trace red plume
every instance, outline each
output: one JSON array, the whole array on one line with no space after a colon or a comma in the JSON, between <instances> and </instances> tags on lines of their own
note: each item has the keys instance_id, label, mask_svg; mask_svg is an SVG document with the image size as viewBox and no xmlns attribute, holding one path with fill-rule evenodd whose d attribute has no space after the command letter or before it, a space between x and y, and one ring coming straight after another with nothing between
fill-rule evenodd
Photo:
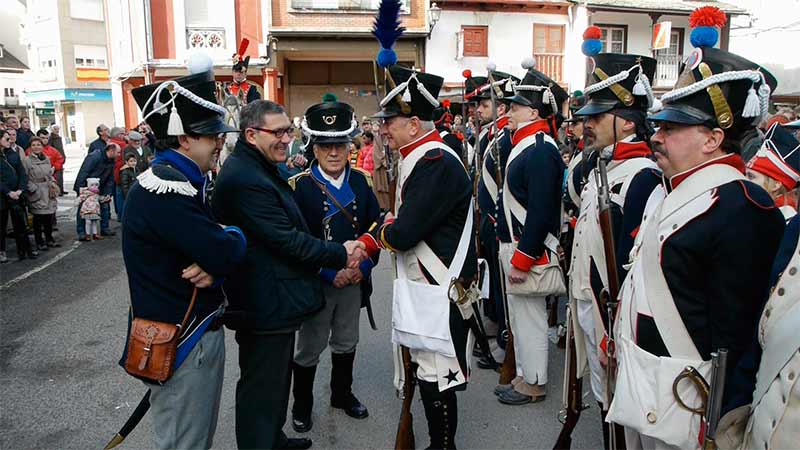
<instances>
[{"instance_id":1,"label":"red plume","mask_svg":"<svg viewBox=\"0 0 800 450\"><path fill-rule=\"evenodd\" d=\"M443 99L441 103L442 107L446 109L449 109L451 105L451 101L448 99Z\"/></svg>"},{"instance_id":2,"label":"red plume","mask_svg":"<svg viewBox=\"0 0 800 450\"><path fill-rule=\"evenodd\" d=\"M240 44L238 51L238 56L243 57L249 45L249 41L247 38L243 38Z\"/></svg>"},{"instance_id":3,"label":"red plume","mask_svg":"<svg viewBox=\"0 0 800 450\"><path fill-rule=\"evenodd\" d=\"M464 78L470 78L472 77L472 73L470 69L465 69L462 73L462 74Z\"/></svg>"},{"instance_id":4,"label":"red plume","mask_svg":"<svg viewBox=\"0 0 800 450\"><path fill-rule=\"evenodd\" d=\"M596 26L590 26L585 30L583 34L583 38L584 40L589 39L600 39L602 35L602 32L600 28Z\"/></svg>"},{"instance_id":5,"label":"red plume","mask_svg":"<svg viewBox=\"0 0 800 450\"><path fill-rule=\"evenodd\" d=\"M705 6L696 9L692 12L689 18L689 23L692 28L703 26L711 26L720 28L725 25L727 18L726 14L718 8L713 6Z\"/></svg>"}]
</instances>

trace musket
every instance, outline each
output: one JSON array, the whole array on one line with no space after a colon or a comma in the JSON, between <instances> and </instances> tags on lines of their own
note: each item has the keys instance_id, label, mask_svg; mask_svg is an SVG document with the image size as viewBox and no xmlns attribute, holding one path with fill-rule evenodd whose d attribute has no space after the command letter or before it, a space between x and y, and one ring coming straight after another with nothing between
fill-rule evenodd
<instances>
[{"instance_id":1,"label":"musket","mask_svg":"<svg viewBox=\"0 0 800 450\"><path fill-rule=\"evenodd\" d=\"M400 394L403 400L400 419L398 425L394 449L397 450L415 450L415 440L413 428L413 417L411 409L415 386L413 370L409 349L405 346L401 346L401 356L404 374L403 388Z\"/></svg>"},{"instance_id":2,"label":"musket","mask_svg":"<svg viewBox=\"0 0 800 450\"><path fill-rule=\"evenodd\" d=\"M607 337L606 353L607 357L606 370L606 389L607 401L610 406L614 396L614 369L615 365L613 324L618 303L619 285L616 256L616 249L613 232L611 214L610 192L607 174L606 161L601 154L597 161L596 183L598 187L599 219L603 243L608 286L601 293L601 302L605 305L607 313L606 323ZM617 432L616 424L608 421L610 450L618 449L616 442Z\"/></svg>"},{"instance_id":3,"label":"musket","mask_svg":"<svg viewBox=\"0 0 800 450\"><path fill-rule=\"evenodd\" d=\"M510 322L509 304L505 288L505 280L506 274L502 272L502 263L500 263L501 271L501 281L500 283L505 312L506 324L506 340L505 357L500 371L499 384L510 384L513 379L516 378L516 360L514 348L513 335ZM499 202L503 191L503 177L501 165L502 164L498 144L497 111L495 91L490 87L490 91L492 107L492 117L491 134L493 138L488 142L492 145L491 151L495 161L495 181L498 187L498 197L495 203ZM494 82L492 74L493 69L489 68L487 80L490 86ZM511 224L508 224L510 230Z\"/></svg>"},{"instance_id":4,"label":"musket","mask_svg":"<svg viewBox=\"0 0 800 450\"><path fill-rule=\"evenodd\" d=\"M150 399L151 390L149 388L142 398L132 414L123 426L104 448L104 450L110 450L120 445L139 423L151 406Z\"/></svg>"},{"instance_id":5,"label":"musket","mask_svg":"<svg viewBox=\"0 0 800 450\"><path fill-rule=\"evenodd\" d=\"M576 426L581 414L582 410L588 407L583 404L582 387L582 379L578 377L577 371L576 346L571 309L568 305L566 318L567 324L567 335L566 360L565 371L567 375L564 385L563 404L558 416L558 420L562 423L562 429L553 448L555 450L569 450L571 446L571 436Z\"/></svg>"}]
</instances>

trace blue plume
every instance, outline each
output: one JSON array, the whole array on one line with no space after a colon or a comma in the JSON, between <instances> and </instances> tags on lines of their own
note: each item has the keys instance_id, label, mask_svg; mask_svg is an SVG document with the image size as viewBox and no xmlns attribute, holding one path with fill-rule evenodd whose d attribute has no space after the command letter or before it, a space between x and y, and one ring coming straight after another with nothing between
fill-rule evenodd
<instances>
[{"instance_id":1,"label":"blue plume","mask_svg":"<svg viewBox=\"0 0 800 450\"><path fill-rule=\"evenodd\" d=\"M581 48L583 53L587 56L592 56L596 55L600 53L602 49L602 42L598 39L586 39L582 44Z\"/></svg>"},{"instance_id":2,"label":"blue plume","mask_svg":"<svg viewBox=\"0 0 800 450\"><path fill-rule=\"evenodd\" d=\"M406 29L400 25L401 23L399 16L401 5L400 0L381 0L373 26L372 33L380 43L381 48L388 50L392 48L395 42L402 34Z\"/></svg>"},{"instance_id":3,"label":"blue plume","mask_svg":"<svg viewBox=\"0 0 800 450\"><path fill-rule=\"evenodd\" d=\"M711 26L701 26L693 29L690 35L690 42L695 47L712 47L718 42L719 34L716 28Z\"/></svg>"},{"instance_id":4,"label":"blue plume","mask_svg":"<svg viewBox=\"0 0 800 450\"><path fill-rule=\"evenodd\" d=\"M376 62L380 67L384 68L388 67L397 63L397 55L393 49L381 48L377 56Z\"/></svg>"}]
</instances>

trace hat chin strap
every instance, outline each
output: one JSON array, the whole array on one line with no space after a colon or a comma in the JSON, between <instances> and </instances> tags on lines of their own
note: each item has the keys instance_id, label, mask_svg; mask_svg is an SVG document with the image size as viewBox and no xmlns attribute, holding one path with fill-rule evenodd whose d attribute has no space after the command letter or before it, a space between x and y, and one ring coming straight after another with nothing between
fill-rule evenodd
<instances>
[{"instance_id":1,"label":"hat chin strap","mask_svg":"<svg viewBox=\"0 0 800 450\"><path fill-rule=\"evenodd\" d=\"M358 125L354 114L351 121L351 126L347 130L341 131L326 131L314 130L308 127L308 124L306 116L303 117L301 124L301 128L304 133L309 136L324 137L341 137L346 136L350 134L355 130Z\"/></svg>"}]
</instances>

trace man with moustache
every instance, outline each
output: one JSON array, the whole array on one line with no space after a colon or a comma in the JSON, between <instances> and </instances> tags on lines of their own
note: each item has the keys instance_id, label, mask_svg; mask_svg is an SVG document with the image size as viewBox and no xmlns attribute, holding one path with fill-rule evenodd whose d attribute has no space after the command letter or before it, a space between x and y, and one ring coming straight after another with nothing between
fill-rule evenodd
<instances>
[{"instance_id":1,"label":"man with moustache","mask_svg":"<svg viewBox=\"0 0 800 450\"><path fill-rule=\"evenodd\" d=\"M317 238L311 232L294 198L291 186L280 175L277 165L286 160L288 149L294 136L294 129L282 106L270 101L256 100L246 105L240 112L240 137L217 178L212 202L215 215L221 222L240 227L249 241L244 261L227 279L225 289L229 303L224 320L226 326L236 331L236 340L239 347L240 378L236 390L236 435L238 448L310 448L311 439L288 439L282 430L287 414L291 374L290 368L294 352L295 334L303 322L323 308L325 303L319 272L324 268L334 269L357 268L365 257L362 243L353 241L340 243Z\"/></svg>"},{"instance_id":2,"label":"man with moustache","mask_svg":"<svg viewBox=\"0 0 800 450\"><path fill-rule=\"evenodd\" d=\"M500 261L507 279L508 310L509 322L513 333L517 376L510 384L497 386L495 392L501 404L520 405L542 401L546 395L548 349L546 296L558 292L542 292L537 284L542 280L534 276L547 267L558 266L558 238L561 222L561 200L565 167L554 139L557 131L556 118L569 95L556 82L535 68L533 59L522 63L527 72L521 82L514 87L515 95L510 98L509 126L513 131L511 138L512 149L505 164L505 175L502 198L502 208L509 230L509 235L500 235Z\"/></svg>"},{"instance_id":3,"label":"man with moustache","mask_svg":"<svg viewBox=\"0 0 800 450\"><path fill-rule=\"evenodd\" d=\"M783 218L766 191L744 178L745 165L740 156L743 137L749 134L767 111L769 96L777 84L773 76L763 68L737 55L714 47L719 30L727 20L725 14L712 6L693 11L689 22L696 26L691 41L698 47L688 56L675 88L661 97L665 109L650 117L659 128L650 141L665 182L650 194L631 254L634 259L621 291L615 331L618 368L615 395L606 420L624 426L627 448L656 449L695 449L704 438L701 416L677 405L676 395L686 405L703 405L699 391L691 382L674 383L685 367L691 366L708 380L712 353L727 348L727 378L722 399L720 421L725 423L739 393L733 386L731 374L755 336L763 296L769 286L770 271L784 228ZM724 427L717 430L717 438L726 435Z\"/></svg>"},{"instance_id":4,"label":"man with moustache","mask_svg":"<svg viewBox=\"0 0 800 450\"><path fill-rule=\"evenodd\" d=\"M505 308L501 283L503 283L498 256L498 235L508 235L507 223L501 208L502 200L499 193L505 171L505 165L512 146L508 128L510 104L509 100L514 94L513 87L519 83L519 78L503 72L490 71L488 77L479 77L469 80L476 87L465 95L471 101L475 101L478 115L482 124L479 143L479 149L481 173L478 189L477 199L480 212L479 233L481 247L478 253L488 262L490 290L489 299L484 305L487 316L498 323L498 346L504 349L507 341ZM476 361L480 368L494 368L485 355ZM499 187L497 183L497 159L499 155L501 177ZM489 91L494 89L494 95ZM492 102L493 95L496 101Z\"/></svg>"},{"instance_id":5,"label":"man with moustache","mask_svg":"<svg viewBox=\"0 0 800 450\"><path fill-rule=\"evenodd\" d=\"M609 402L606 396L605 353L608 337L608 310L601 302L601 292L609 286L603 237L600 225L599 213L597 160L602 157L606 162L608 186L612 194L610 211L619 283L625 276L625 266L642 218L643 209L652 190L661 183L661 174L652 158L652 152L647 142L653 130L646 120L647 111L654 103L652 91L636 89L654 77L657 61L648 57L629 54L602 53L586 55L593 59L591 79L592 83L583 91L589 101L572 116L585 120L583 127L583 141L589 154L585 160L586 183L580 193L580 211L577 218L570 267L570 298L577 350L578 374L584 374L583 366L588 362L592 392L599 405L605 448L610 448L608 429L604 422ZM603 74L627 74L612 84L603 81ZM623 441L622 428L618 427L618 441Z\"/></svg>"},{"instance_id":6,"label":"man with moustache","mask_svg":"<svg viewBox=\"0 0 800 450\"><path fill-rule=\"evenodd\" d=\"M471 286L476 277L477 261L472 233L473 225L472 185L459 155L445 145L431 120L433 111L439 104L437 97L444 80L438 76L393 65L387 68L387 95L380 103L383 109L375 116L383 119L381 131L391 149L401 154L398 180L396 210L386 216L381 226L361 238L370 253L382 248L395 252L397 260L393 317L393 342L408 349L411 360L416 366L415 374L425 410L431 449L454 449L458 416L456 392L465 390L469 375L467 352L473 349L473 339L468 339L467 321L472 317L471 301L453 297L457 285L474 293ZM396 376L396 388L401 389L403 383L415 382ZM402 375L402 363L395 358L395 370Z\"/></svg>"},{"instance_id":7,"label":"man with moustache","mask_svg":"<svg viewBox=\"0 0 800 450\"><path fill-rule=\"evenodd\" d=\"M368 231L369 227L379 219L380 207L371 186L371 178L367 171L348 165L347 153L355 130L355 116L351 105L335 101L316 104L307 110L301 123L302 131L315 158L309 169L289 179L289 183L294 189L294 197L313 235L326 241L342 243L357 238ZM333 408L342 409L347 415L356 419L363 419L369 416L367 408L352 393L353 372L359 335L359 321L362 302L368 302L372 289L370 274L378 258L377 254L372 258L365 259L358 268L323 268L319 273L326 301L325 307L303 323L297 335L297 345L292 366L294 404L292 410L292 425L296 432L308 432L312 429L313 389L315 376L321 353L329 346L331 350L330 404Z\"/></svg>"}]
</instances>

